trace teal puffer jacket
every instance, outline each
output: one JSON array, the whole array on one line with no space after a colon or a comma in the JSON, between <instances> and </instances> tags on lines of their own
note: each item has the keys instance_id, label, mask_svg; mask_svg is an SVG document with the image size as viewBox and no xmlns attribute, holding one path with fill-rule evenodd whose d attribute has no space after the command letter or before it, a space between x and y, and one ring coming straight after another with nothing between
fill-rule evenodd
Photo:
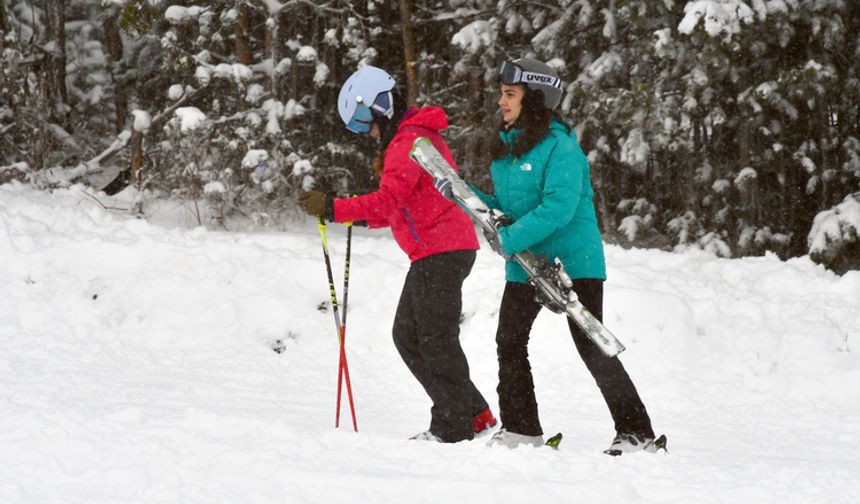
<instances>
[{"instance_id":1,"label":"teal puffer jacket","mask_svg":"<svg viewBox=\"0 0 860 504\"><path fill-rule=\"evenodd\" d=\"M499 209L514 220L513 224L500 230L501 247L509 255L528 249L536 254L544 254L551 260L559 256L572 279L606 279L605 262L602 239L595 213L588 161L577 142L575 134L559 122L553 121L548 135L531 150L518 159L510 155L492 162L491 167L494 195L478 194L489 207ZM506 261L506 280L523 284L528 278L523 269L513 261ZM512 130L500 133L503 141L509 146L522 130Z\"/></svg>"}]
</instances>

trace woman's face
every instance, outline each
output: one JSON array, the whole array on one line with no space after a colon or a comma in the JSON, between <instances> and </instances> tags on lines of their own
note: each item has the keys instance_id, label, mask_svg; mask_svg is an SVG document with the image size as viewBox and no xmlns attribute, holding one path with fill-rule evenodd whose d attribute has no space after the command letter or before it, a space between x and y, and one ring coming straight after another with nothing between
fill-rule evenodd
<instances>
[{"instance_id":1,"label":"woman's face","mask_svg":"<svg viewBox=\"0 0 860 504\"><path fill-rule=\"evenodd\" d=\"M503 114L503 119L506 124L512 124L516 121L520 114L522 109L522 100L525 93L525 88L521 85L513 85L501 84L500 91L501 96L498 102Z\"/></svg>"}]
</instances>

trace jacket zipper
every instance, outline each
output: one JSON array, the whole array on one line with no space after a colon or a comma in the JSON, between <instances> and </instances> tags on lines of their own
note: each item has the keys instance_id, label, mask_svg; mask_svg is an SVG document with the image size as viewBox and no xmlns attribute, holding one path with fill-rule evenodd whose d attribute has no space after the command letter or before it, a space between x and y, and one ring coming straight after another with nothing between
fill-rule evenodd
<instances>
[{"instance_id":1,"label":"jacket zipper","mask_svg":"<svg viewBox=\"0 0 860 504\"><path fill-rule=\"evenodd\" d=\"M417 243L421 243L420 237L415 229L414 225L414 221L410 213L404 208L400 208L408 224L408 228L413 238Z\"/></svg>"}]
</instances>

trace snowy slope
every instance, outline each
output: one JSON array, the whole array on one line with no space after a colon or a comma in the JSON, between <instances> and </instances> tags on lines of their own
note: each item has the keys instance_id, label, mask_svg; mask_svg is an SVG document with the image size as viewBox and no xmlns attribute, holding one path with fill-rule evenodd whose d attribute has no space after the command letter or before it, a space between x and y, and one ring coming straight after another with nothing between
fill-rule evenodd
<instances>
[{"instance_id":1,"label":"snowy slope","mask_svg":"<svg viewBox=\"0 0 860 504\"><path fill-rule=\"evenodd\" d=\"M390 339L391 321L408 262L385 232L359 229L354 235L347 341L360 432L333 428L338 353L332 313L317 308L329 298L317 229L309 219L282 233L229 233L162 227L102 209L81 187L46 194L14 185L0 186L0 497L2 503L557 503L860 503L860 272L837 277L804 258L784 262L774 257L721 260L700 252L681 254L607 247L606 323L629 348L621 357L650 410L656 430L668 434L670 454L609 457L601 453L614 435L607 410L567 336L563 318L545 311L538 317L530 350L545 433L564 432L561 450L486 448L485 439L445 446L406 440L429 425L429 401L399 359ZM496 410L495 316L503 283L502 260L483 250L466 284L462 336L474 380ZM330 239L339 290L344 248L344 228L330 225ZM287 348L280 355L269 348L274 339L283 339Z\"/></svg>"}]
</instances>

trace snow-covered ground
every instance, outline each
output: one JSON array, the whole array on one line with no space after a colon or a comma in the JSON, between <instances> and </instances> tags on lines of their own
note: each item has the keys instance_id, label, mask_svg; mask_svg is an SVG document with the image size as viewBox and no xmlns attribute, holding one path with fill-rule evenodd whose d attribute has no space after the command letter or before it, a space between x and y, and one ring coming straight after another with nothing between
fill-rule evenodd
<instances>
[{"instance_id":1,"label":"snow-covered ground","mask_svg":"<svg viewBox=\"0 0 860 504\"><path fill-rule=\"evenodd\" d=\"M48 194L12 184L0 186L0 503L393 503L860 503L860 271L837 277L803 257L784 262L775 257L724 260L699 252L678 254L607 247L606 323L629 348L621 357L648 406L657 431L668 435L670 454L638 454L614 458L602 454L614 434L607 410L573 347L562 317L545 311L537 318L530 350L545 433L564 432L561 450L487 448L486 437L450 446L407 440L429 424L429 401L401 361L390 339L390 326L408 262L385 231L355 230L350 282L347 348L360 432L352 432L346 408L341 429L334 429L338 348L332 313L318 309L329 297L317 227L308 219L281 233L227 233L158 225L103 209L81 186ZM502 261L484 249L466 283L462 337L476 383L496 410L495 318L503 282ZM343 263L345 228L333 225L328 230L339 291ZM270 349L277 338L286 344L282 354ZM97 195L108 207L124 204L101 195Z\"/></svg>"}]
</instances>

